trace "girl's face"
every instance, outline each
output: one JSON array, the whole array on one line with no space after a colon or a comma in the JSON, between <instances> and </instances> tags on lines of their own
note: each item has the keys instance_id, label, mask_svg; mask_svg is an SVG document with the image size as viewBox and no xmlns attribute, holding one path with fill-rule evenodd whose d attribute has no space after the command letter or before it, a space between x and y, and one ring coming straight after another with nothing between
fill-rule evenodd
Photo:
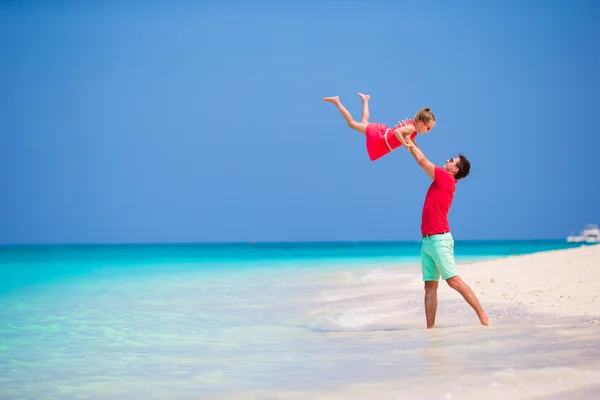
<instances>
[{"instance_id":1,"label":"girl's face","mask_svg":"<svg viewBox=\"0 0 600 400\"><path fill-rule=\"evenodd\" d=\"M431 131L434 127L436 123L435 121L431 121L427 123L419 119L416 123L416 129L418 133L422 135L423 134Z\"/></svg>"}]
</instances>

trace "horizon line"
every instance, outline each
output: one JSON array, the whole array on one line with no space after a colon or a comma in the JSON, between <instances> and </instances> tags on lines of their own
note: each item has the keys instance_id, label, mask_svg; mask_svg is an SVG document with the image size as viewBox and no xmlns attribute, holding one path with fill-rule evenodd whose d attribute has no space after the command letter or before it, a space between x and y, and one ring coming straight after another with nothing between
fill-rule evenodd
<instances>
[{"instance_id":1,"label":"horizon line","mask_svg":"<svg viewBox=\"0 0 600 400\"><path fill-rule=\"evenodd\" d=\"M368 244L419 243L421 239L406 239L404 240L344 240L322 241L260 241L256 240L238 241L200 241L146 242L55 242L11 243L0 243L0 247L66 247L103 246L156 246L199 245L288 245L292 244L311 245L320 244L324 245L339 244ZM503 238L499 239L453 239L457 242L495 242L518 241L563 241L567 243L566 238Z\"/></svg>"}]
</instances>

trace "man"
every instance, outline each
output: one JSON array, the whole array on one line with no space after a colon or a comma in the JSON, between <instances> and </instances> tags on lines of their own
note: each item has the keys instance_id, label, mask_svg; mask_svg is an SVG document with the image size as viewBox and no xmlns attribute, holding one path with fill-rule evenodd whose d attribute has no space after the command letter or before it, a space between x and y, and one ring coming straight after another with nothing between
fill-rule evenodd
<instances>
[{"instance_id":1,"label":"man","mask_svg":"<svg viewBox=\"0 0 600 400\"><path fill-rule=\"evenodd\" d=\"M472 290L458 275L454 258L454 242L448 223L448 213L451 206L457 181L467 176L470 171L470 163L466 157L460 153L458 157L447 160L443 167L436 166L428 160L417 146L414 145L406 148L420 166L433 181L427 192L422 214L422 238L421 259L423 279L425 283L425 307L427 328L433 328L438 304L437 293L439 277L447 281L448 285L459 292L476 313L483 325L488 326L492 323L483 310L476 296Z\"/></svg>"}]
</instances>

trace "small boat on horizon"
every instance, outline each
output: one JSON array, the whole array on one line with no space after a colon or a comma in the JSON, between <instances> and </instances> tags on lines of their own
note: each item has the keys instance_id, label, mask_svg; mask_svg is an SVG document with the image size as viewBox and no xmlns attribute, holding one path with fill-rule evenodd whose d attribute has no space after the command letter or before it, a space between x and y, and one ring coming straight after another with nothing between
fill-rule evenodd
<instances>
[{"instance_id":1,"label":"small boat on horizon","mask_svg":"<svg viewBox=\"0 0 600 400\"><path fill-rule=\"evenodd\" d=\"M600 243L600 230L597 224L587 224L584 228L579 235L571 235L567 237L567 242L572 243Z\"/></svg>"}]
</instances>

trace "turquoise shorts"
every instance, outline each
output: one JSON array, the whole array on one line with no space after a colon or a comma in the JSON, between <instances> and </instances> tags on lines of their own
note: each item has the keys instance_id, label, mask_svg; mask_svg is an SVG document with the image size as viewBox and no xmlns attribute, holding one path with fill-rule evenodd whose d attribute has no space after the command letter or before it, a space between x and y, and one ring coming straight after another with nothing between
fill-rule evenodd
<instances>
[{"instance_id":1,"label":"turquoise shorts","mask_svg":"<svg viewBox=\"0 0 600 400\"><path fill-rule=\"evenodd\" d=\"M424 281L438 281L440 276L445 280L457 275L457 271L454 256L454 241L451 233L446 233L422 238L421 258L422 272Z\"/></svg>"}]
</instances>

